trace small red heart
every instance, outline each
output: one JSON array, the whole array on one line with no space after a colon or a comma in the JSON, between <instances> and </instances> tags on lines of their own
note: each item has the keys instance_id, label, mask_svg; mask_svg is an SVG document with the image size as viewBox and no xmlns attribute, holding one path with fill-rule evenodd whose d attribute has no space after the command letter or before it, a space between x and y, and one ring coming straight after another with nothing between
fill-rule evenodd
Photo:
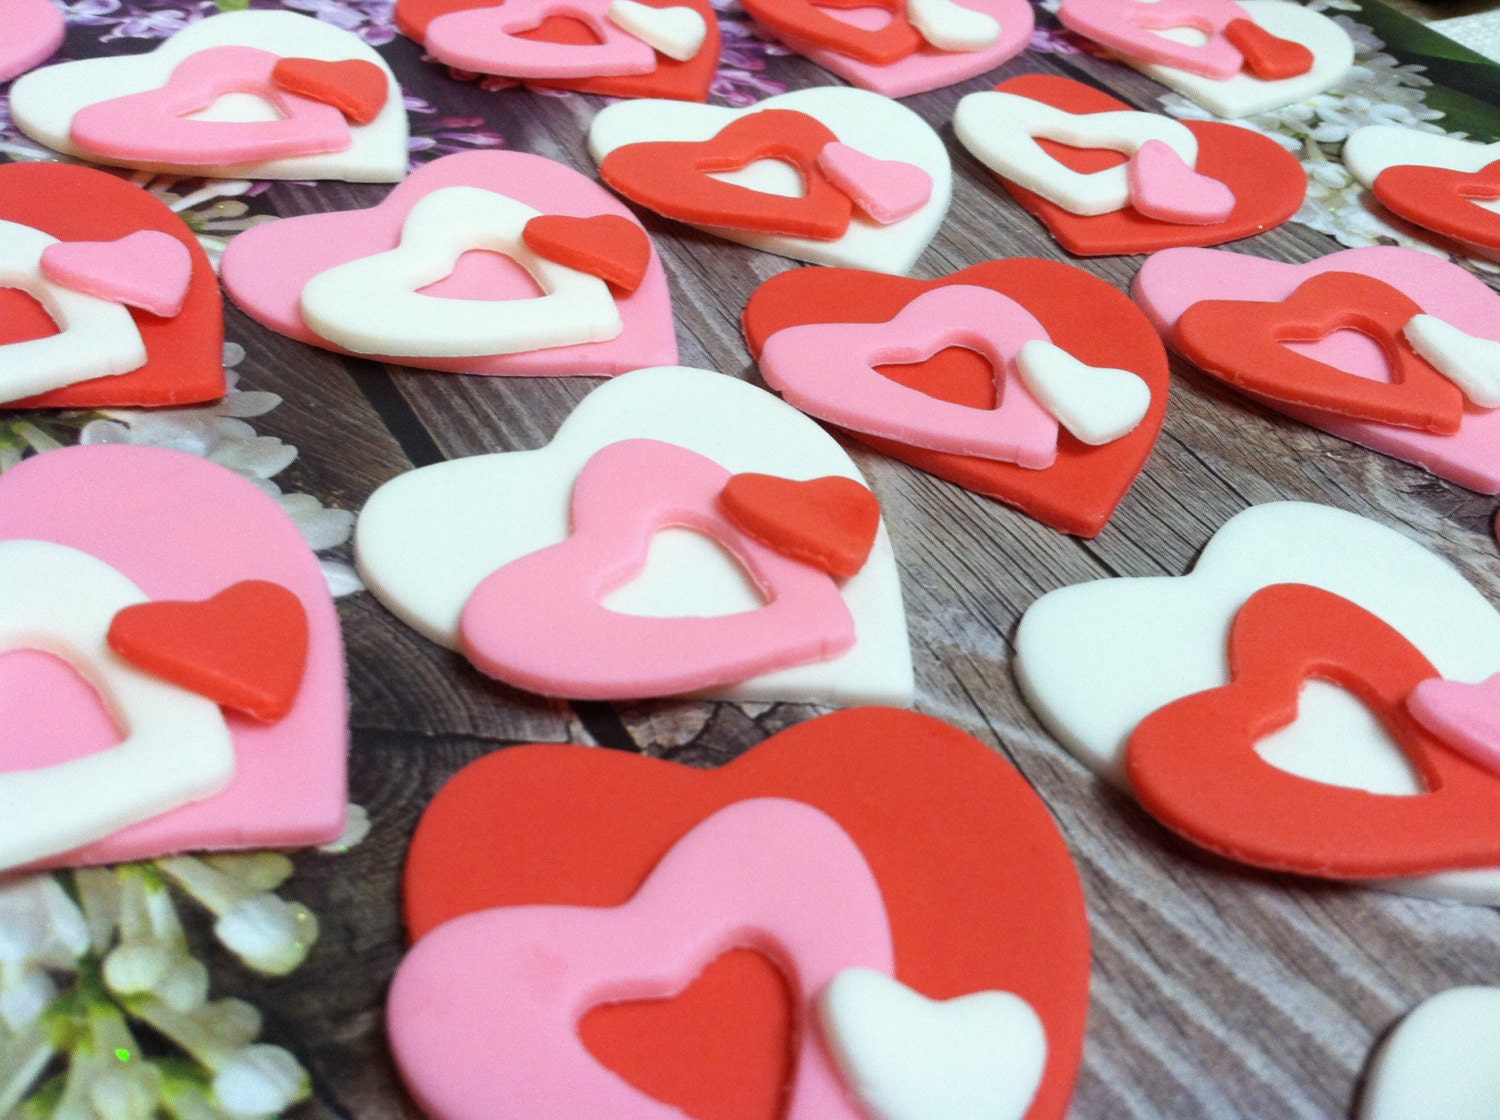
<instances>
[{"instance_id":1,"label":"small red heart","mask_svg":"<svg viewBox=\"0 0 1500 1120\"><path fill-rule=\"evenodd\" d=\"M817 164L824 146L839 139L826 125L809 115L793 110L767 109L737 118L705 141L659 141L628 144L609 153L599 166L602 178L617 192L667 217L689 223L824 240L836 240L847 230L852 214L852 201L829 181ZM762 159L782 160L796 167L804 182L803 197L786 197L719 181L711 173L736 170Z\"/></svg>"},{"instance_id":2,"label":"small red heart","mask_svg":"<svg viewBox=\"0 0 1500 1120\"><path fill-rule=\"evenodd\" d=\"M1500 215L1474 202L1500 199L1500 161L1496 161L1473 173L1416 165L1402 165L1386 168L1376 177L1373 187L1377 199L1392 212L1435 232L1457 240L1500 250Z\"/></svg>"},{"instance_id":3,"label":"small red heart","mask_svg":"<svg viewBox=\"0 0 1500 1120\"><path fill-rule=\"evenodd\" d=\"M135 667L204 696L225 707L267 723L279 721L291 710L301 685L308 651L308 625L305 609L296 594L278 584L260 580L239 581L206 601L195 602L148 602L125 608L115 616L108 634L109 647Z\"/></svg>"},{"instance_id":4,"label":"small red heart","mask_svg":"<svg viewBox=\"0 0 1500 1120\"><path fill-rule=\"evenodd\" d=\"M880 506L872 491L854 480L835 475L802 482L758 473L743 473L732 476L719 497L722 508L733 524L768 548L837 576L849 577L861 570L874 544L880 523Z\"/></svg>"},{"instance_id":5,"label":"small red heart","mask_svg":"<svg viewBox=\"0 0 1500 1120\"><path fill-rule=\"evenodd\" d=\"M900 0L822 0L818 4L807 0L748 0L743 6L755 21L779 35L806 45L835 52L871 66L885 66L905 59L928 45L906 16L906 4ZM876 30L862 28L825 14L823 9L861 9L866 8L885 9L890 15L889 21Z\"/></svg>"},{"instance_id":6,"label":"small red heart","mask_svg":"<svg viewBox=\"0 0 1500 1120\"><path fill-rule=\"evenodd\" d=\"M1157 710L1139 724L1128 743L1127 769L1133 791L1151 814L1195 843L1233 859L1271 869L1332 878L1385 878L1500 864L1500 780L1425 732L1406 710L1406 700L1418 683L1437 672L1400 633L1356 604L1318 588L1284 583L1253 594L1235 617L1229 637L1230 684L1189 696ZM1316 782L1276 768L1256 754L1255 742L1295 720L1301 685L1314 677L1348 689L1374 712L1408 756L1428 792L1411 796L1383 795Z\"/></svg>"},{"instance_id":7,"label":"small red heart","mask_svg":"<svg viewBox=\"0 0 1500 1120\"><path fill-rule=\"evenodd\" d=\"M1423 308L1397 288L1362 274L1330 272L1311 277L1282 302L1203 300L1191 306L1177 321L1174 347L1195 364L1232 385L1276 401L1296 404L1340 416L1447 434L1458 432L1465 403L1462 390L1415 353L1402 330ZM1393 379L1386 383L1351 374L1288 348L1285 343L1316 341L1343 329L1359 331L1380 345L1390 366Z\"/></svg>"},{"instance_id":8,"label":"small red heart","mask_svg":"<svg viewBox=\"0 0 1500 1120\"><path fill-rule=\"evenodd\" d=\"M1315 62L1314 53L1302 44L1276 36L1249 19L1241 18L1228 21L1223 30L1223 35L1244 57L1244 69L1257 78L1267 81L1283 80L1299 76L1310 71Z\"/></svg>"},{"instance_id":9,"label":"small red heart","mask_svg":"<svg viewBox=\"0 0 1500 1120\"><path fill-rule=\"evenodd\" d=\"M272 69L272 83L285 91L325 103L338 109L352 123L362 125L372 122L387 102L389 95L389 81L384 71L372 62L356 59L336 61L293 57L280 59Z\"/></svg>"},{"instance_id":10,"label":"small red heart","mask_svg":"<svg viewBox=\"0 0 1500 1120\"><path fill-rule=\"evenodd\" d=\"M625 217L607 214L590 217L542 215L528 221L523 230L523 240L528 247L549 260L600 278L626 292L634 292L643 280L650 263L652 247L648 236L640 226Z\"/></svg>"}]
</instances>

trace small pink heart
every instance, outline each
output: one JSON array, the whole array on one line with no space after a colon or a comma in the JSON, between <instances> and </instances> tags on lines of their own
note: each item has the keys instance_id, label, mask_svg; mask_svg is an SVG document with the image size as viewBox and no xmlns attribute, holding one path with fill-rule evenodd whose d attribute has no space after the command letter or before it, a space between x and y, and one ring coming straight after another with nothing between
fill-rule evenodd
<instances>
[{"instance_id":1,"label":"small pink heart","mask_svg":"<svg viewBox=\"0 0 1500 1120\"><path fill-rule=\"evenodd\" d=\"M904 219L922 208L931 199L932 179L922 168L900 161L878 159L846 144L834 142L825 145L818 157L818 167L837 189L850 197L859 209L881 225L889 225Z\"/></svg>"},{"instance_id":2,"label":"small pink heart","mask_svg":"<svg viewBox=\"0 0 1500 1120\"><path fill-rule=\"evenodd\" d=\"M1500 776L1500 673L1478 684L1432 678L1419 683L1407 700L1407 707L1413 717L1429 732L1476 764Z\"/></svg>"},{"instance_id":3,"label":"small pink heart","mask_svg":"<svg viewBox=\"0 0 1500 1120\"><path fill-rule=\"evenodd\" d=\"M1223 182L1200 174L1186 164L1176 151L1162 141L1152 140L1143 145L1130 160L1127 171L1130 202L1135 210L1148 218L1183 225L1210 225L1225 221L1234 210L1236 199L1230 188Z\"/></svg>"},{"instance_id":4,"label":"small pink heart","mask_svg":"<svg viewBox=\"0 0 1500 1120\"><path fill-rule=\"evenodd\" d=\"M135 307L167 319L181 312L189 288L193 262L188 248L171 235L159 231L141 230L110 242L60 242L46 247L41 258L41 271L50 280L72 290L98 298Z\"/></svg>"}]
</instances>

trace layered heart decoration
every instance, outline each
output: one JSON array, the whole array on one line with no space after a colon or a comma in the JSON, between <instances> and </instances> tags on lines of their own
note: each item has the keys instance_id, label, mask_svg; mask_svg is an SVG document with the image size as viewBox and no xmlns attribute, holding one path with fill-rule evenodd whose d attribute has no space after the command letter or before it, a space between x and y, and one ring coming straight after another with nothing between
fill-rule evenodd
<instances>
[{"instance_id":1,"label":"layered heart decoration","mask_svg":"<svg viewBox=\"0 0 1500 1120\"><path fill-rule=\"evenodd\" d=\"M1500 413L1488 405L1495 353L1485 344L1500 341L1500 297L1464 269L1429 254L1402 248L1381 247L1343 251L1297 266L1207 249L1173 249L1153 256L1136 276L1132 294L1168 343L1213 375L1246 390L1268 405L1341 437L1411 462L1469 489L1500 494ZM1211 330L1231 330L1239 353L1227 354L1228 336L1209 339Z\"/></svg>"},{"instance_id":2,"label":"layered heart decoration","mask_svg":"<svg viewBox=\"0 0 1500 1120\"><path fill-rule=\"evenodd\" d=\"M7 407L89 408L181 405L217 399L226 391L222 362L223 326L222 301L212 267L191 229L162 202L119 177L84 167L52 163L12 163L0 167L0 266L5 286L0 292L0 397Z\"/></svg>"},{"instance_id":3,"label":"layered heart decoration","mask_svg":"<svg viewBox=\"0 0 1500 1120\"><path fill-rule=\"evenodd\" d=\"M1369 126L1351 132L1341 155L1352 176L1373 190L1378 200L1396 215L1459 243L1465 251L1488 258L1500 255L1500 144L1483 144L1396 126Z\"/></svg>"},{"instance_id":4,"label":"layered heart decoration","mask_svg":"<svg viewBox=\"0 0 1500 1120\"><path fill-rule=\"evenodd\" d=\"M327 22L285 11L242 11L220 14L190 25L147 54L69 62L24 76L11 89L11 113L17 125L30 137L63 153L101 162L174 174L267 179L345 179L358 182L394 182L406 175L408 118L393 74L378 54L355 35ZM330 72L314 64L362 64ZM364 66L378 69L382 84Z\"/></svg>"},{"instance_id":5,"label":"layered heart decoration","mask_svg":"<svg viewBox=\"0 0 1500 1120\"><path fill-rule=\"evenodd\" d=\"M1500 988L1472 986L1449 989L1425 1000L1409 1013L1381 1043L1370 1064L1358 1114L1359 1120L1484 1120L1493 1113L1495 1098L1493 1055L1500 1042Z\"/></svg>"},{"instance_id":6,"label":"layered heart decoration","mask_svg":"<svg viewBox=\"0 0 1500 1120\"><path fill-rule=\"evenodd\" d=\"M221 261L221 278L232 300L255 319L290 337L341 352L357 352L432 369L499 375L606 375L677 360L676 342L665 275L647 236L630 212L594 183L553 160L517 152L476 152L445 157L422 168L372 209L303 216L257 226L234 239ZM610 222L611 241L599 244L594 222Z\"/></svg>"},{"instance_id":7,"label":"layered heart decoration","mask_svg":"<svg viewBox=\"0 0 1500 1120\"><path fill-rule=\"evenodd\" d=\"M731 477L718 494L719 507L735 527L772 550L839 577L854 576L865 564L879 536L881 514L878 501L866 487L846 477L830 476L800 482L759 473L743 473Z\"/></svg>"},{"instance_id":8,"label":"layered heart decoration","mask_svg":"<svg viewBox=\"0 0 1500 1120\"><path fill-rule=\"evenodd\" d=\"M667 367L637 371L600 386L581 403L545 449L451 461L409 473L381 487L365 506L356 529L357 560L368 585L393 612L431 639L466 652L483 668L510 682L552 694L617 698L705 688L718 698L910 704L913 682L899 586L889 540L881 529L865 566L845 581L743 534L719 509L718 496L733 474L752 472L798 481L836 476L861 481L848 456L807 417L747 383L699 370ZM516 611L538 612L535 627L516 624ZM472 518L476 503L491 515Z\"/></svg>"},{"instance_id":9,"label":"layered heart decoration","mask_svg":"<svg viewBox=\"0 0 1500 1120\"><path fill-rule=\"evenodd\" d=\"M1105 93L1061 76L1031 75L1002 82L994 91L971 94L961 100L953 117L956 136L999 177L1002 187L1045 224L1061 246L1078 255L1119 255L1187 245L1211 245L1257 234L1286 222L1299 208L1306 193L1307 178L1296 158L1265 136L1234 126L1210 122L1184 122L1137 110Z\"/></svg>"},{"instance_id":10,"label":"layered heart decoration","mask_svg":"<svg viewBox=\"0 0 1500 1120\"><path fill-rule=\"evenodd\" d=\"M972 1103L978 1115L1018 1120L1058 1120L1066 1111L1081 1046L1088 972L1087 930L1076 873L1048 812L1018 774L985 746L938 720L888 709L856 709L822 717L783 732L717 772L561 745L519 747L490 755L463 770L434 798L415 836L404 879L407 925L415 944L396 976L388 1016L397 1063L420 1104L445 1120L536 1115L536 1101L567 1115L690 1115L705 1119L940 1115L899 1110L917 1091L931 1102ZM534 938L544 928L580 941L547 987L526 983L540 963ZM526 1011L495 1017L496 998L520 986ZM709 1039L726 1038L730 1060L716 1063ZM875 1023L849 1014L871 1006L890 1013ZM898 1036L898 1062L880 1044ZM518 1035L515 1050L494 1032Z\"/></svg>"},{"instance_id":11,"label":"layered heart decoration","mask_svg":"<svg viewBox=\"0 0 1500 1120\"><path fill-rule=\"evenodd\" d=\"M607 185L629 198L727 239L799 260L901 273L909 269L937 231L951 198L951 168L944 146L929 126L911 111L886 98L860 90L824 86L775 96L743 110L668 102L637 102L611 105L594 117L588 143ZM911 180L920 174L930 184L924 201L911 209ZM838 187L820 162L832 148L837 173L851 175ZM894 175L880 164L894 161L907 170ZM869 159L850 161L844 147Z\"/></svg>"},{"instance_id":12,"label":"layered heart decoration","mask_svg":"<svg viewBox=\"0 0 1500 1120\"><path fill-rule=\"evenodd\" d=\"M1421 681L1407 698L1407 708L1413 718L1431 734L1492 774L1500 775L1500 674L1477 684L1433 679Z\"/></svg>"},{"instance_id":13,"label":"layered heart decoration","mask_svg":"<svg viewBox=\"0 0 1500 1120\"><path fill-rule=\"evenodd\" d=\"M1249 704L1256 715L1224 720L1222 742L1252 740L1249 747L1205 746L1201 766L1220 765L1255 788L1273 791L1243 803L1261 844L1274 844L1279 835L1320 836L1345 818L1324 809L1346 802L1390 813L1427 821L1428 805L1447 788L1476 790L1495 778L1422 732L1405 712L1405 700L1423 679L1437 676L1456 681L1483 680L1500 670L1500 614L1446 561L1390 529L1347 512L1305 503L1274 503L1250 508L1227 522L1206 546L1193 573L1183 578L1111 579L1064 588L1041 597L1024 615L1017 636L1016 678L1034 711L1070 752L1109 780L1126 785L1126 744L1153 714L1195 694L1211 695L1231 684L1225 639L1252 595L1275 584L1305 584L1346 600L1379 622L1362 623L1366 646L1404 650L1391 662L1409 670L1378 693L1365 681L1385 678L1336 669L1337 655L1274 654L1276 626L1264 627L1261 663L1282 665L1273 703ZM1500 877L1487 870L1396 882L1383 878L1382 885L1490 905L1500 896ZM1377 845L1324 843L1300 870L1322 874L1312 865L1335 849L1350 848L1344 876L1426 874L1434 864L1357 865L1362 852L1386 851L1398 843L1393 835ZM1275 730L1312 695L1307 679L1350 697L1304 729L1300 723ZM1392 736L1413 743L1414 782L1389 780ZM1495 813L1487 807L1483 819L1455 818L1452 826L1471 840L1483 837ZM1500 859L1472 853L1443 866L1500 865ZM1293 611L1277 625L1288 636L1302 630ZM1302 815L1309 803L1284 798L1291 791L1318 804L1311 816ZM1274 730L1279 741L1273 754L1263 740ZM1197 790L1206 800L1219 796L1200 783ZM1251 851L1236 838L1237 859ZM1369 627L1383 628L1378 644ZM1370 719L1370 704L1385 725Z\"/></svg>"},{"instance_id":14,"label":"layered heart decoration","mask_svg":"<svg viewBox=\"0 0 1500 1120\"><path fill-rule=\"evenodd\" d=\"M0 82L8 81L46 60L61 46L65 36L65 24L61 10L49 0L0 0L0 24L6 28L6 38L0 42Z\"/></svg>"},{"instance_id":15,"label":"layered heart decoration","mask_svg":"<svg viewBox=\"0 0 1500 1120\"><path fill-rule=\"evenodd\" d=\"M423 45L434 59L468 71L522 79L530 85L570 89L606 96L707 101L722 46L716 16L709 0L506 0L500 5L483 0L398 0L395 13L398 29Z\"/></svg>"},{"instance_id":16,"label":"layered heart decoration","mask_svg":"<svg viewBox=\"0 0 1500 1120\"><path fill-rule=\"evenodd\" d=\"M799 406L842 427L887 454L1014 507L1063 532L1092 537L1101 531L1153 448L1166 408L1169 381L1164 353L1118 290L1079 270L1059 263L1025 259L988 262L930 282L842 270L794 270L775 277L755 291L743 315L747 343L767 379ZM1107 417L1084 417L1072 405L1101 396L1110 400ZM1033 352L1032 382L1022 367L1021 352L1029 342L1045 347ZM1069 359L1089 367L1080 375Z\"/></svg>"},{"instance_id":17,"label":"layered heart decoration","mask_svg":"<svg viewBox=\"0 0 1500 1120\"><path fill-rule=\"evenodd\" d=\"M850 0L750 0L744 6L756 23L794 50L856 86L895 99L964 82L1009 61L1024 49L1035 26L1031 5L1012 0L889 0L879 4Z\"/></svg>"},{"instance_id":18,"label":"layered heart decoration","mask_svg":"<svg viewBox=\"0 0 1500 1120\"><path fill-rule=\"evenodd\" d=\"M331 599L317 562L292 520L261 490L217 464L176 451L123 445L68 448L34 456L0 478L0 602L8 603L0 630L7 693L40 710L89 709L60 721L69 731L40 743L30 739L25 718L0 728L0 784L8 810L0 827L0 865L66 866L121 862L198 849L289 847L327 842L343 829L346 798L347 701L341 637ZM270 627L278 642L294 614L292 650L266 648L268 598L283 624ZM276 700L268 709L255 700L269 682Z\"/></svg>"}]
</instances>

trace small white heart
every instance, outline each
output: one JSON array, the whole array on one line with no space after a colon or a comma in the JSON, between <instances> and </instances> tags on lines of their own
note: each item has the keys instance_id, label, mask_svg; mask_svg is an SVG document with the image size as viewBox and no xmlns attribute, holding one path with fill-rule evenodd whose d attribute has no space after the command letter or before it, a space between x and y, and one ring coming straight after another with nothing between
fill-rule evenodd
<instances>
[{"instance_id":1,"label":"small white heart","mask_svg":"<svg viewBox=\"0 0 1500 1120\"><path fill-rule=\"evenodd\" d=\"M818 1011L825 1040L853 1096L874 1120L1023 1120L1040 1084L1048 1056L1044 1025L1028 1002L1009 992L985 991L945 1001L929 1000L893 978L870 969L854 968L841 972L818 996Z\"/></svg>"},{"instance_id":2,"label":"small white heart","mask_svg":"<svg viewBox=\"0 0 1500 1120\"><path fill-rule=\"evenodd\" d=\"M706 22L699 12L688 6L657 8L632 0L614 0L607 11L608 18L623 30L644 42L660 53L678 61L687 61L697 55L707 35Z\"/></svg>"},{"instance_id":3,"label":"small white heart","mask_svg":"<svg viewBox=\"0 0 1500 1120\"><path fill-rule=\"evenodd\" d=\"M1406 324L1404 334L1416 353L1458 386L1475 405L1486 409L1500 407L1500 342L1471 335L1433 315L1419 313Z\"/></svg>"},{"instance_id":4,"label":"small white heart","mask_svg":"<svg viewBox=\"0 0 1500 1120\"><path fill-rule=\"evenodd\" d=\"M940 50L952 52L973 52L987 49L998 40L1001 30L999 23L988 15L963 6L951 0L908 0L906 17L928 43Z\"/></svg>"},{"instance_id":5,"label":"small white heart","mask_svg":"<svg viewBox=\"0 0 1500 1120\"><path fill-rule=\"evenodd\" d=\"M1023 345L1015 361L1024 384L1041 405L1078 439L1091 447L1113 442L1135 430L1152 404L1149 386L1137 375L1127 370L1089 366L1050 342L1034 340Z\"/></svg>"}]
</instances>

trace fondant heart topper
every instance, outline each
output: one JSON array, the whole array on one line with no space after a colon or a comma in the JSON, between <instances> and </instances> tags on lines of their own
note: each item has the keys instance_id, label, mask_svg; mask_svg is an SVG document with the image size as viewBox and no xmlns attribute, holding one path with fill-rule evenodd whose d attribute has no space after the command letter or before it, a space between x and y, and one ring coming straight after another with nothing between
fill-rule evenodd
<instances>
[{"instance_id":1,"label":"fondant heart topper","mask_svg":"<svg viewBox=\"0 0 1500 1120\"><path fill-rule=\"evenodd\" d=\"M70 62L26 75L11 88L11 115L25 134L63 153L106 163L176 174L272 179L345 179L361 182L395 182L407 172L407 117L395 78L379 54L352 33L314 18L283 11L240 11L217 15L187 26L148 54ZM342 70L319 64L346 64Z\"/></svg>"},{"instance_id":2,"label":"fondant heart topper","mask_svg":"<svg viewBox=\"0 0 1500 1120\"><path fill-rule=\"evenodd\" d=\"M339 351L391 357L403 363L458 372L510 375L612 374L677 360L666 276L647 235L627 209L582 175L543 157L513 152L478 152L445 157L420 169L373 209L303 216L257 226L232 241L221 263L221 277L232 300L259 321L293 338ZM599 239L601 220L613 240Z\"/></svg>"},{"instance_id":3,"label":"fondant heart topper","mask_svg":"<svg viewBox=\"0 0 1500 1120\"><path fill-rule=\"evenodd\" d=\"M781 528L745 532L720 504L732 476L758 472L797 482L839 476L863 485L855 466L828 436L789 406L743 382L698 370L666 367L632 372L597 389L575 410L549 446L538 451L480 456L424 468L388 482L367 503L356 529L356 551L361 573L382 602L430 638L465 651L480 669L520 687L553 695L609 699L709 690L716 697L910 703L913 676L890 540L879 529L862 568L841 582ZM478 500L495 515L477 520L464 512Z\"/></svg>"},{"instance_id":4,"label":"fondant heart topper","mask_svg":"<svg viewBox=\"0 0 1500 1120\"><path fill-rule=\"evenodd\" d=\"M99 408L138 405L181 405L220 398L225 391L221 298L211 264L189 227L162 202L119 177L92 169L53 163L13 163L0 167L0 267L5 287L0 292L0 398L9 407Z\"/></svg>"},{"instance_id":5,"label":"fondant heart topper","mask_svg":"<svg viewBox=\"0 0 1500 1120\"><path fill-rule=\"evenodd\" d=\"M721 38L714 10L706 0L509 0L501 5L485 0L398 0L394 14L401 32L423 44L431 58L462 70L519 79L539 86L568 89L614 97L655 98L706 101L720 56Z\"/></svg>"},{"instance_id":6,"label":"fondant heart topper","mask_svg":"<svg viewBox=\"0 0 1500 1120\"><path fill-rule=\"evenodd\" d=\"M7 37L0 45L0 82L8 81L44 61L54 53L64 40L66 28L61 10L49 0L0 0L0 23L6 27Z\"/></svg>"},{"instance_id":7,"label":"fondant heart topper","mask_svg":"<svg viewBox=\"0 0 1500 1120\"><path fill-rule=\"evenodd\" d=\"M1016 508L1064 532L1091 537L1101 531L1155 444L1169 391L1164 353L1121 294L1073 266L1035 260L993 261L929 282L844 270L794 270L771 279L754 293L744 313L745 337L768 382L800 408L850 431L886 453Z\"/></svg>"},{"instance_id":8,"label":"fondant heart topper","mask_svg":"<svg viewBox=\"0 0 1500 1120\"><path fill-rule=\"evenodd\" d=\"M1342 251L1299 266L1211 250L1175 249L1152 256L1136 277L1132 294L1168 342L1210 373L1302 421L1415 464L1465 487L1487 493L1500 492L1500 412L1496 412L1500 298L1472 275L1445 260L1413 250L1385 247Z\"/></svg>"},{"instance_id":9,"label":"fondant heart topper","mask_svg":"<svg viewBox=\"0 0 1500 1120\"><path fill-rule=\"evenodd\" d=\"M1078 255L1109 255L1148 251L1180 245L1212 245L1257 233L1284 223L1299 208L1306 191L1306 176L1294 157L1268 138L1238 127L1211 122L1183 122L1139 111L1105 93L1069 79L1047 75L1030 75L1001 83L994 91L971 94L960 101L954 116L954 130L961 142L994 172L1008 192L1045 223L1061 245Z\"/></svg>"},{"instance_id":10,"label":"fondant heart topper","mask_svg":"<svg viewBox=\"0 0 1500 1120\"><path fill-rule=\"evenodd\" d=\"M396 975L387 1014L393 1047L403 1077L423 1108L444 1120L537 1115L537 1104L571 1115L985 1116L1057 1120L1065 1113L1081 1045L1088 967L1087 928L1075 871L1047 810L1013 770L984 746L940 721L890 709L854 709L794 726L717 772L559 745L525 746L490 755L460 772L433 800L414 839L405 874L406 921L415 944ZM555 983L533 983L543 943ZM732 1060L712 1058L722 1036ZM496 1019L497 999L513 1012Z\"/></svg>"},{"instance_id":11,"label":"fondant heart topper","mask_svg":"<svg viewBox=\"0 0 1500 1120\"><path fill-rule=\"evenodd\" d=\"M667 102L636 102L611 105L594 117L588 143L605 181L617 191L666 215L758 249L816 263L862 267L900 273L910 268L937 230L951 198L951 166L940 139L922 119L893 101L862 90L825 87L778 95L741 110Z\"/></svg>"},{"instance_id":12,"label":"fondant heart topper","mask_svg":"<svg viewBox=\"0 0 1500 1120\"><path fill-rule=\"evenodd\" d=\"M0 781L9 810L0 824L0 866L108 864L203 848L288 847L327 842L344 828L347 709L341 639L327 584L297 528L274 501L226 468L184 453L134 446L94 446L54 450L29 459L0 478L0 661L8 713L0 732Z\"/></svg>"}]
</instances>

